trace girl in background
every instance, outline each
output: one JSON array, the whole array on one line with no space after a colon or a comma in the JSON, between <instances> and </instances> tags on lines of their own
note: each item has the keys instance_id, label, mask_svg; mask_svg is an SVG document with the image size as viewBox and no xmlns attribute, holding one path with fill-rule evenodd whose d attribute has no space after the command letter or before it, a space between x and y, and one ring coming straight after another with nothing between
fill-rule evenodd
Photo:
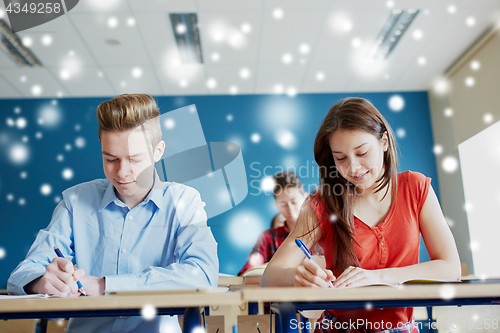
<instances>
[{"instance_id":1,"label":"girl in background","mask_svg":"<svg viewBox=\"0 0 500 333\"><path fill-rule=\"evenodd\" d=\"M375 107L369 101L359 98L348 98L333 106L324 119L315 139L314 154L319 168L320 184L303 207L294 229L271 260L261 280L261 286L277 286L328 287L327 281L333 282L334 288L352 287L380 283L399 283L413 278L428 279L460 280L460 263L454 239L444 218L430 179L419 173L408 171L397 174L397 149L393 132L389 124ZM327 310L318 321L331 323L330 327L341 327L334 322L365 323L353 332L418 332L418 327L414 323L413 308L387 308L381 309ZM309 261L295 244L294 238L300 238L309 249L318 244L323 248L327 269L321 269ZM420 235L422 235L431 260L419 264Z\"/></svg>"}]
</instances>

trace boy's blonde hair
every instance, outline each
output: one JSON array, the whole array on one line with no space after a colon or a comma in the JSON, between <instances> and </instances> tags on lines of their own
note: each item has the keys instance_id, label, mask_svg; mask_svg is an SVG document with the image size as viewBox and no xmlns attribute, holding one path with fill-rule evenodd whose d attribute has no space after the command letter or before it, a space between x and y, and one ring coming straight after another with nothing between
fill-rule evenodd
<instances>
[{"instance_id":1,"label":"boy's blonde hair","mask_svg":"<svg viewBox=\"0 0 500 333\"><path fill-rule=\"evenodd\" d=\"M153 148L161 141L161 128L159 119L160 113L155 100L150 95L144 94L123 94L100 104L97 109L97 117L99 124L98 130L99 140L101 139L101 133L109 131L126 131L142 125L144 132Z\"/></svg>"}]
</instances>

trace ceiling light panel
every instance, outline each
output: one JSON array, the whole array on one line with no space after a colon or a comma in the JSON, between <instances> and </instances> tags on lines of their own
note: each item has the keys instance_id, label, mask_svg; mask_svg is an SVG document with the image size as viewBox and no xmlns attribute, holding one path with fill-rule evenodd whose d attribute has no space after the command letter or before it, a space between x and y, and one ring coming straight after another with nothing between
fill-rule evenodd
<instances>
[{"instance_id":1,"label":"ceiling light panel","mask_svg":"<svg viewBox=\"0 0 500 333\"><path fill-rule=\"evenodd\" d=\"M200 33L198 27L197 13L171 13L169 15L172 29L175 39L181 62L184 63L204 63L203 57L201 39Z\"/></svg>"},{"instance_id":2,"label":"ceiling light panel","mask_svg":"<svg viewBox=\"0 0 500 333\"><path fill-rule=\"evenodd\" d=\"M353 76L349 81L347 88L351 91L379 91L395 89L398 90L398 86L394 82L400 82L401 77L405 78L407 82L411 82L406 74L408 70L416 66L421 68L416 61L417 57L422 54L423 50L427 50L427 44L433 39L426 35L430 31L437 31L447 17L444 11L430 15L418 15L407 32L407 36L400 40L399 44L394 50L389 58L382 62L366 62L366 56L376 35L380 29L380 25L387 19L387 9L382 12L377 11L376 20L370 19L368 12L362 16L357 19L372 23L369 28L364 25L357 27L361 30L353 32L357 35L362 36L363 43L361 47L357 49L352 49L348 59L349 65L354 72ZM417 29L422 29L424 33L425 37L418 41L411 37L411 32ZM424 72L431 77L438 74L429 72L427 67ZM376 27L377 20L379 23ZM382 66L379 71L379 66Z\"/></svg>"},{"instance_id":3,"label":"ceiling light panel","mask_svg":"<svg viewBox=\"0 0 500 333\"><path fill-rule=\"evenodd\" d=\"M16 69L17 67L17 66L13 60L13 59L8 56L4 51L0 51L0 70L1 68L5 68Z\"/></svg>"},{"instance_id":4,"label":"ceiling light panel","mask_svg":"<svg viewBox=\"0 0 500 333\"><path fill-rule=\"evenodd\" d=\"M391 65L402 65L401 69L405 68L413 64L414 60L419 56L427 52L427 47L434 37L434 32L439 30L443 26L443 22L449 19L448 14L444 11L437 12L437 11L430 15L426 15L421 12L414 20L406 33L406 36L400 40L398 45L394 50L391 55L386 61L396 63ZM421 30L424 36L421 39L417 40L413 37L413 32ZM372 42L376 37L372 37L369 42ZM366 50L365 55L368 54Z\"/></svg>"},{"instance_id":5,"label":"ceiling light panel","mask_svg":"<svg viewBox=\"0 0 500 333\"><path fill-rule=\"evenodd\" d=\"M159 78L163 94L170 95L201 95L207 92L205 81L205 69L204 64L195 63L191 64L186 64L181 62L174 37L169 16L164 13L140 13L136 15L137 22L137 26L140 32Z\"/></svg>"},{"instance_id":6,"label":"ceiling light panel","mask_svg":"<svg viewBox=\"0 0 500 333\"><path fill-rule=\"evenodd\" d=\"M367 57L367 61L378 61L386 59L389 56L410 26L413 21L420 11L417 9L393 9L389 17L380 31L368 53Z\"/></svg>"},{"instance_id":7,"label":"ceiling light panel","mask_svg":"<svg viewBox=\"0 0 500 333\"><path fill-rule=\"evenodd\" d=\"M15 62L17 66L22 67L41 67L42 64L35 54L26 46L24 45L22 40L17 34L13 32L9 24L4 20L0 18L0 48Z\"/></svg>"}]
</instances>

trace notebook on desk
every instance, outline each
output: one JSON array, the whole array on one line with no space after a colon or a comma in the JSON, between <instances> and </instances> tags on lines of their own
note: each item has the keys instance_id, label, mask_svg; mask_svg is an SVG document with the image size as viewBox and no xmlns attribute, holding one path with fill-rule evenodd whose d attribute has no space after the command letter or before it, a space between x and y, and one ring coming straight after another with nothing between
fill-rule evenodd
<instances>
[{"instance_id":1,"label":"notebook on desk","mask_svg":"<svg viewBox=\"0 0 500 333\"><path fill-rule=\"evenodd\" d=\"M243 275L245 279L244 284L247 285L259 285L261 276L262 276L267 266L267 263L261 265L253 267L246 271Z\"/></svg>"},{"instance_id":2,"label":"notebook on desk","mask_svg":"<svg viewBox=\"0 0 500 333\"><path fill-rule=\"evenodd\" d=\"M228 287L232 285L243 285L244 283L245 278L242 276L237 276L223 273L219 273L219 277L218 284L219 287Z\"/></svg>"}]
</instances>

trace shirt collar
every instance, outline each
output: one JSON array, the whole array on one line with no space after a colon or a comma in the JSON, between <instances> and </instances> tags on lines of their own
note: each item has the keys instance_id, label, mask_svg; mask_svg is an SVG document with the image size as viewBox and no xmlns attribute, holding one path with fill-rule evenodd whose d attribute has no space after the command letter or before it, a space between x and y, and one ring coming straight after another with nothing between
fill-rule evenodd
<instances>
[{"instance_id":1,"label":"shirt collar","mask_svg":"<svg viewBox=\"0 0 500 333\"><path fill-rule=\"evenodd\" d=\"M116 200L114 199L118 199L115 194L114 191L114 187L112 183L110 181L103 196L100 207L99 208L99 212L100 212L105 208L112 202Z\"/></svg>"},{"instance_id":2,"label":"shirt collar","mask_svg":"<svg viewBox=\"0 0 500 333\"><path fill-rule=\"evenodd\" d=\"M162 211L165 212L164 195L165 190L167 186L167 184L163 182L159 178L157 171L154 168L154 183L152 188L143 202L146 203L150 200Z\"/></svg>"},{"instance_id":3,"label":"shirt collar","mask_svg":"<svg viewBox=\"0 0 500 333\"><path fill-rule=\"evenodd\" d=\"M143 201L138 205L143 205L148 203L150 199L160 210L165 211L165 208L163 204L163 195L166 188L166 184L160 180L155 168L154 175L154 181L153 186L151 190ZM114 190L114 186L110 181L104 194L99 208L99 213L105 208L112 202L121 207L127 207L116 195Z\"/></svg>"}]
</instances>

